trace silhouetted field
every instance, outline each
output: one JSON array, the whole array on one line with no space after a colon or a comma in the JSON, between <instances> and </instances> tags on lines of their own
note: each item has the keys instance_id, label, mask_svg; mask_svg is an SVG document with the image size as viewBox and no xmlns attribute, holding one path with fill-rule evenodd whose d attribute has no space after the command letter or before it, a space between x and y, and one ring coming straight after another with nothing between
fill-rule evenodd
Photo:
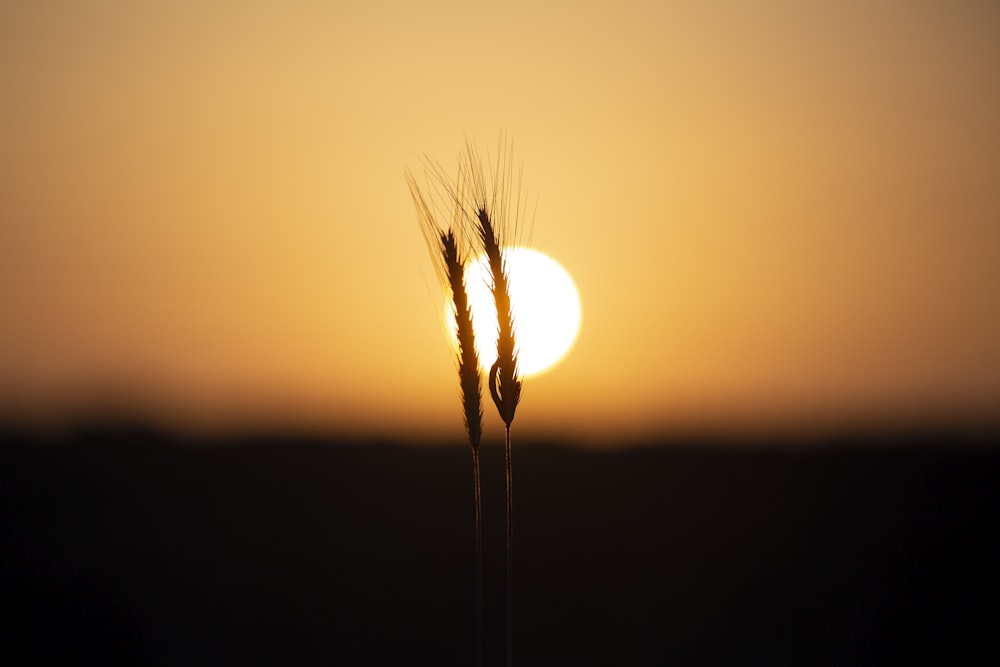
<instances>
[{"instance_id":1,"label":"silhouetted field","mask_svg":"<svg viewBox=\"0 0 1000 667\"><path fill-rule=\"evenodd\" d=\"M670 446L594 451L538 445L515 447L515 652L517 665L891 665L913 660L943 664L996 664L1000 549L1000 448L937 436L884 442L846 441L806 447ZM88 433L61 443L10 436L0 450L0 549L4 616L0 661L6 664L268 665L473 665L474 627L471 457L464 447L429 448L271 439L240 443L181 443L149 433ZM483 446L486 622L489 664L501 664L504 640L502 447Z\"/></svg>"}]
</instances>

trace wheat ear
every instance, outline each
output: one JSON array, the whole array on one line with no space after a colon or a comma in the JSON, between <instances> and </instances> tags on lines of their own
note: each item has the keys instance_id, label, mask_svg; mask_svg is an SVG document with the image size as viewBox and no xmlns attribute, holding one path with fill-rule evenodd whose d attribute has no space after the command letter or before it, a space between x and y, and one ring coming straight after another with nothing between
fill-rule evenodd
<instances>
[{"instance_id":1,"label":"wheat ear","mask_svg":"<svg viewBox=\"0 0 1000 667\"><path fill-rule=\"evenodd\" d=\"M498 326L497 359L490 370L490 387L491 395L500 415L508 430L513 420L517 406L520 400L521 386L517 364L517 352L515 343L513 319L510 301L506 268L497 238L487 210L481 207L477 213L479 224L479 230L485 253L489 263L492 282L492 292L496 305Z\"/></svg>"},{"instance_id":2,"label":"wheat ear","mask_svg":"<svg viewBox=\"0 0 1000 667\"><path fill-rule=\"evenodd\" d=\"M453 297L458 345L458 367L466 427L471 447L476 454L481 441L482 425L481 393L478 356L475 345L471 310L465 285L463 262L459 252L453 229L441 234L442 252Z\"/></svg>"}]
</instances>

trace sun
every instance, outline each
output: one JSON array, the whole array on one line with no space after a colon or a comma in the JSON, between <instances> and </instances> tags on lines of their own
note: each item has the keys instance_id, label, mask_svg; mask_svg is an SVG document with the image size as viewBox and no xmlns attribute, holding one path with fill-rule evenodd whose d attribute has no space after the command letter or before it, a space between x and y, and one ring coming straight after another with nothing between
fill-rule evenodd
<instances>
[{"instance_id":1,"label":"sun","mask_svg":"<svg viewBox=\"0 0 1000 667\"><path fill-rule=\"evenodd\" d=\"M578 291L572 279L563 267L550 257L534 249L518 247L504 250L518 354L518 366L523 376L537 375L551 368L564 358L576 339L581 319L581 309ZM482 369L488 370L496 360L497 324L495 304L490 288L491 278L487 259L482 254L471 262L466 271L466 284L470 301L477 349ZM449 304L447 313L452 325L449 329L454 331L454 317Z\"/></svg>"}]
</instances>

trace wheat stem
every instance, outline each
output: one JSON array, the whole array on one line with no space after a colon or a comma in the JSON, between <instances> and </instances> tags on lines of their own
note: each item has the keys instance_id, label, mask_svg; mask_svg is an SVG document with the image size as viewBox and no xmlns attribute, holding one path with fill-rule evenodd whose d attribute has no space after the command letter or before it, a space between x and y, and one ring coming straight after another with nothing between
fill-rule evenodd
<instances>
[{"instance_id":1,"label":"wheat stem","mask_svg":"<svg viewBox=\"0 0 1000 667\"><path fill-rule=\"evenodd\" d=\"M512 466L510 428L508 424L506 428L505 448L506 486L506 555L507 603L507 629L506 633L507 645L507 666L511 667L513 663L513 582L512 549Z\"/></svg>"},{"instance_id":2,"label":"wheat stem","mask_svg":"<svg viewBox=\"0 0 1000 667\"><path fill-rule=\"evenodd\" d=\"M482 638L483 634L482 603L482 541L481 518L481 486L480 463L478 449L473 449L473 453L475 508L475 548L476 570L476 626L477 648L477 667L483 667L483 646Z\"/></svg>"}]
</instances>

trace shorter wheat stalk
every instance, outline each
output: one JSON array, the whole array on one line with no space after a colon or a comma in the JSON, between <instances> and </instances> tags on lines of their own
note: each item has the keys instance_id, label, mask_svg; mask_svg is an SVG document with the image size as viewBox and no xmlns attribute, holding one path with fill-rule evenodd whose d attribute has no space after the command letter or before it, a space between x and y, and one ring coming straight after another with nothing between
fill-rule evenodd
<instances>
[{"instance_id":1,"label":"shorter wheat stalk","mask_svg":"<svg viewBox=\"0 0 1000 667\"><path fill-rule=\"evenodd\" d=\"M482 545L481 522L481 493L479 451L482 428L481 394L478 356L475 345L471 313L464 281L464 270L453 232L450 230L441 237L449 283L452 289L459 349L458 364L466 427L473 456L475 497L476 604L477 608L477 664L482 666Z\"/></svg>"},{"instance_id":2,"label":"shorter wheat stalk","mask_svg":"<svg viewBox=\"0 0 1000 667\"><path fill-rule=\"evenodd\" d=\"M476 598L476 639L477 665L483 666L482 634L482 553L481 504L481 484L479 452L482 430L481 391L478 354L476 350L471 311L465 284L464 265L453 228L443 232L435 221L430 208L412 178L408 177L409 186L429 245L436 236L434 251L435 265L442 269L452 294L458 344L457 362L465 423L473 458L475 522Z\"/></svg>"}]
</instances>

